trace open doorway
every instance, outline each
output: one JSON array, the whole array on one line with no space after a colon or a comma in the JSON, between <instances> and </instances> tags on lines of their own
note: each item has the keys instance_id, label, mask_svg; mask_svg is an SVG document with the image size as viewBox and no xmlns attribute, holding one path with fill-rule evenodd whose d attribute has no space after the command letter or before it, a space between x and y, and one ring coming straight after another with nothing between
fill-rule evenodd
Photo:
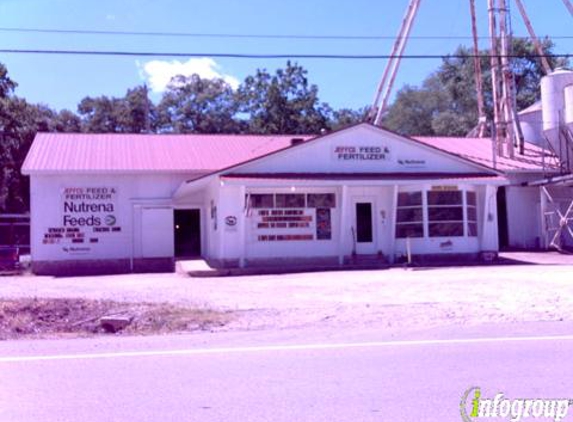
<instances>
[{"instance_id":1,"label":"open doorway","mask_svg":"<svg viewBox=\"0 0 573 422\"><path fill-rule=\"evenodd\" d=\"M509 244L508 227L507 211L506 190L504 186L498 188L497 193L497 205L498 227L498 236L499 246L500 250L508 248Z\"/></svg>"},{"instance_id":2,"label":"open doorway","mask_svg":"<svg viewBox=\"0 0 573 422\"><path fill-rule=\"evenodd\" d=\"M201 255L201 234L200 209L176 209L174 212L174 250L176 258L189 257L197 257Z\"/></svg>"},{"instance_id":3,"label":"open doorway","mask_svg":"<svg viewBox=\"0 0 573 422\"><path fill-rule=\"evenodd\" d=\"M354 202L355 224L355 253L360 254L371 254L375 253L374 231L373 222L373 202L366 200L363 201L357 198Z\"/></svg>"}]
</instances>

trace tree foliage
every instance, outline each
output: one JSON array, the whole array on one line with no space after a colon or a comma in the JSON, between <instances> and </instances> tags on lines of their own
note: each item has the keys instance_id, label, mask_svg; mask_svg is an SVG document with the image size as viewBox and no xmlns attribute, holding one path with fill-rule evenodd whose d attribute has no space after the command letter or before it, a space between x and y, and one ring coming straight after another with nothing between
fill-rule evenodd
<instances>
[{"instance_id":1,"label":"tree foliage","mask_svg":"<svg viewBox=\"0 0 573 422\"><path fill-rule=\"evenodd\" d=\"M0 64L0 170L0 211L23 212L28 209L29 183L28 179L20 174L20 169L37 130L50 130L54 113L48 107L37 105L31 105L21 98L15 96L13 92L17 84L10 79L4 66Z\"/></svg>"},{"instance_id":2,"label":"tree foliage","mask_svg":"<svg viewBox=\"0 0 573 422\"><path fill-rule=\"evenodd\" d=\"M84 132L99 133L144 133L150 131L155 124L156 116L155 108L148 98L147 93L147 88L143 86L139 86L128 90L126 94L123 98L119 98L103 96L93 98L88 96L82 99L78 106L78 112L81 117L81 130Z\"/></svg>"},{"instance_id":3,"label":"tree foliage","mask_svg":"<svg viewBox=\"0 0 573 422\"><path fill-rule=\"evenodd\" d=\"M330 117L328 127L332 130L336 130L353 125L357 124L366 120L368 113L369 108L365 106L356 110L345 108L329 112Z\"/></svg>"},{"instance_id":4,"label":"tree foliage","mask_svg":"<svg viewBox=\"0 0 573 422\"><path fill-rule=\"evenodd\" d=\"M164 132L183 133L235 133L240 132L242 125L236 117L238 107L235 102L233 88L222 79L204 79L195 74L189 77L180 75L173 78L158 107L160 123L160 130Z\"/></svg>"},{"instance_id":5,"label":"tree foliage","mask_svg":"<svg viewBox=\"0 0 573 422\"><path fill-rule=\"evenodd\" d=\"M477 103L475 87L473 53L469 48L459 47L453 57L445 58L439 68L424 80L421 87L406 86L399 91L384 120L384 126L403 134L423 135L463 136L476 126L478 117L477 112ZM544 73L539 59L531 42L523 39L515 39L512 45L513 55L521 57L512 61L512 71L515 77L517 110L524 109L539 99L539 82ZM491 66L488 51L482 51L481 64L484 80L485 107L487 116L491 121L492 115ZM565 60L549 56L549 62L553 69L568 64ZM543 42L544 51L550 54L554 45L546 38Z\"/></svg>"},{"instance_id":6,"label":"tree foliage","mask_svg":"<svg viewBox=\"0 0 573 422\"><path fill-rule=\"evenodd\" d=\"M248 76L237 91L237 100L241 111L247 115L248 131L252 133L289 134L317 134L329 126L329 118L330 108L325 104L319 102L317 86L309 83L306 70L298 64L293 64L289 61L284 69L278 69L273 76L265 70L258 69L254 76Z\"/></svg>"}]
</instances>

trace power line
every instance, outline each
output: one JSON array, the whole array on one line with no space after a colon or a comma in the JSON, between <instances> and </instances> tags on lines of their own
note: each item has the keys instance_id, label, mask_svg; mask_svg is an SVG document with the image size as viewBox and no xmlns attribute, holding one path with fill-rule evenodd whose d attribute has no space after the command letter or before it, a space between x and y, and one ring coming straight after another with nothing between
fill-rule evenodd
<instances>
[{"instance_id":1,"label":"power line","mask_svg":"<svg viewBox=\"0 0 573 422\"><path fill-rule=\"evenodd\" d=\"M67 29L41 28L13 27L0 27L0 31L5 32L36 33L61 34L94 35L129 36L173 37L208 38L227 38L250 39L288 39L311 40L394 40L397 36L383 35L335 35L331 34L319 35L286 34L244 34L222 33L210 33L143 31L115 31L93 30ZM470 36L444 36L423 35L419 36L410 36L409 39L432 40L445 40L452 39L467 40L473 38ZM540 38L546 37L553 39L573 39L573 36L549 36L547 35ZM522 37L515 36L512 38L518 38L529 39L525 36ZM490 37L479 37L483 39L487 39Z\"/></svg>"},{"instance_id":2,"label":"power line","mask_svg":"<svg viewBox=\"0 0 573 422\"><path fill-rule=\"evenodd\" d=\"M76 55L109 56L152 57L204 57L225 58L248 59L334 59L367 60L398 58L403 59L435 59L458 58L491 57L501 58L503 57L516 59L529 58L569 58L573 57L573 53L553 54L542 55L534 54L521 55L513 54L504 56L500 55L444 54L431 54L415 55L411 54L395 55L366 55L344 54L305 54L295 53L273 54L223 53L191 53L177 52L111 51L81 50L54 50L32 49L0 49L0 53L17 54L37 54L60 55Z\"/></svg>"}]
</instances>

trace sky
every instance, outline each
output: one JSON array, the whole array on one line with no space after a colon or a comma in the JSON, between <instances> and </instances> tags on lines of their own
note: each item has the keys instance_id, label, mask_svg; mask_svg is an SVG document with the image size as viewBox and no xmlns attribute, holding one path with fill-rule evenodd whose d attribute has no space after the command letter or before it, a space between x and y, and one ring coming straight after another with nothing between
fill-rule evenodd
<instances>
[{"instance_id":1,"label":"sky","mask_svg":"<svg viewBox=\"0 0 573 422\"><path fill-rule=\"evenodd\" d=\"M75 111L80 100L86 96L123 96L128 89L145 83L150 87L152 101L158 102L171 75L197 73L206 78L221 77L234 87L258 69L266 69L271 73L286 66L286 59L267 59L213 58L209 54L221 53L270 54L349 54L382 55L389 54L409 0L292 0L286 1L254 0L0 0L0 49L127 51L206 54L204 57L137 57L0 53L0 61L8 68L9 76L18 83L16 94L34 103L43 103L57 110L65 108ZM292 59L308 70L309 81L318 86L320 99L335 108L355 108L370 105L386 63L385 59L361 60ZM469 0L422 0L405 54L450 54L460 45L470 46ZM538 35L555 37L556 53L573 53L573 19L561 0L523 0ZM441 64L439 59L403 59L393 92L405 85L418 85ZM191 33L203 36L158 36L19 32L17 28L136 32ZM323 36L327 35L389 37L383 39L365 40L221 37L210 37L206 34ZM487 48L487 0L476 0L481 48ZM511 6L513 31L516 36L526 36L526 31L513 0Z\"/></svg>"}]
</instances>

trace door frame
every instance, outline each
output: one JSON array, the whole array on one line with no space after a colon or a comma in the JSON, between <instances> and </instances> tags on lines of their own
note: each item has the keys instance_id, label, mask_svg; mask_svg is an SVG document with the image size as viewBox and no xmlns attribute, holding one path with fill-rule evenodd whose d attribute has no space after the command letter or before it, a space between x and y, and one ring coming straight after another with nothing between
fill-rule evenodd
<instances>
[{"instance_id":1,"label":"door frame","mask_svg":"<svg viewBox=\"0 0 573 422\"><path fill-rule=\"evenodd\" d=\"M376 196L352 196L350 203L351 205L351 214L352 218L351 222L351 226L354 230L353 243L353 251L357 254L373 254L377 253L378 247L378 228L376 223L377 207ZM356 207L357 203L371 203L371 214L372 236L372 242L364 242L358 243L356 239L357 218Z\"/></svg>"},{"instance_id":2,"label":"door frame","mask_svg":"<svg viewBox=\"0 0 573 422\"><path fill-rule=\"evenodd\" d=\"M178 205L173 207L173 213L174 215L176 210L199 210L200 228L200 244L201 252L200 256L203 257L206 255L207 247L207 236L206 232L207 228L205 220L205 211L203 205ZM174 255L175 259L179 259L175 254L175 235L173 235L174 249Z\"/></svg>"}]
</instances>

